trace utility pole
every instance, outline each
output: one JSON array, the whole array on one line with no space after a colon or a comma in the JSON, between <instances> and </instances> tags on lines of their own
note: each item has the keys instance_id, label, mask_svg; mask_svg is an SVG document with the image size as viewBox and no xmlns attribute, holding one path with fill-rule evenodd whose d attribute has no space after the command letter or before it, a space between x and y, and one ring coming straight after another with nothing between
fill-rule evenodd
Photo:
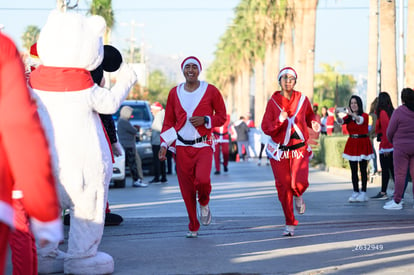
<instances>
[{"instance_id":1,"label":"utility pole","mask_svg":"<svg viewBox=\"0 0 414 275\"><path fill-rule=\"evenodd\" d=\"M121 23L121 25L129 25L130 27L130 36L127 40L130 42L129 63L133 64L134 62L135 42L136 41L135 36L135 27L144 27L144 24L142 23L136 23L134 19L133 19L129 22L131 23ZM143 43L143 39L141 39L141 56L140 60L142 64L143 62L143 48L142 50Z\"/></svg>"}]
</instances>

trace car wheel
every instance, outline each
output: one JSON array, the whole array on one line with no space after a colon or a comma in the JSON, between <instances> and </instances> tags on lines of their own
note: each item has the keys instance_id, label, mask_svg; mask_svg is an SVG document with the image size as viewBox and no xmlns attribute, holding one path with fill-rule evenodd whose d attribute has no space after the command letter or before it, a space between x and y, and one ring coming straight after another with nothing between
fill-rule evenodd
<instances>
[{"instance_id":1,"label":"car wheel","mask_svg":"<svg viewBox=\"0 0 414 275\"><path fill-rule=\"evenodd\" d=\"M125 188L125 184L126 182L125 178L122 180L114 180L113 183L114 183L112 188Z\"/></svg>"}]
</instances>

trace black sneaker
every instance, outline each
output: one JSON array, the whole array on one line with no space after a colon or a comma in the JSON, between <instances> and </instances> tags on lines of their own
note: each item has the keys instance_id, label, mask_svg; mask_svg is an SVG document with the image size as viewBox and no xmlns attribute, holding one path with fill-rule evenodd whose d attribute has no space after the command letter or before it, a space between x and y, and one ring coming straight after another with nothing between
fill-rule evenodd
<instances>
[{"instance_id":1,"label":"black sneaker","mask_svg":"<svg viewBox=\"0 0 414 275\"><path fill-rule=\"evenodd\" d=\"M228 172L228 167L226 166L224 166L224 172Z\"/></svg>"},{"instance_id":2,"label":"black sneaker","mask_svg":"<svg viewBox=\"0 0 414 275\"><path fill-rule=\"evenodd\" d=\"M162 183L166 183L169 181L165 178L162 178L160 182Z\"/></svg>"},{"instance_id":3,"label":"black sneaker","mask_svg":"<svg viewBox=\"0 0 414 275\"><path fill-rule=\"evenodd\" d=\"M150 181L148 182L150 183L158 183L159 181L159 179L154 178Z\"/></svg>"},{"instance_id":4,"label":"black sneaker","mask_svg":"<svg viewBox=\"0 0 414 275\"><path fill-rule=\"evenodd\" d=\"M214 173L215 175L219 175L220 173L220 171L215 171Z\"/></svg>"},{"instance_id":5,"label":"black sneaker","mask_svg":"<svg viewBox=\"0 0 414 275\"><path fill-rule=\"evenodd\" d=\"M376 196L371 197L371 199L386 200L388 199L388 197L386 193L379 192Z\"/></svg>"}]
</instances>

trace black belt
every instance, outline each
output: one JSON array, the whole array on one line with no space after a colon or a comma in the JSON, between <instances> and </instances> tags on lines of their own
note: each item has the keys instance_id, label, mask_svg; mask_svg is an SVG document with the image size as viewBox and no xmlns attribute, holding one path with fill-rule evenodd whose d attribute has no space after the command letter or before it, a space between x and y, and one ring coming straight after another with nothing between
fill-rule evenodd
<instances>
[{"instance_id":1,"label":"black belt","mask_svg":"<svg viewBox=\"0 0 414 275\"><path fill-rule=\"evenodd\" d=\"M353 134L349 135L349 137L354 138L364 138L369 136L366 134L359 135L357 134Z\"/></svg>"},{"instance_id":2,"label":"black belt","mask_svg":"<svg viewBox=\"0 0 414 275\"><path fill-rule=\"evenodd\" d=\"M227 133L223 133L213 132L216 136L217 135L223 136L228 134L228 131Z\"/></svg>"},{"instance_id":3,"label":"black belt","mask_svg":"<svg viewBox=\"0 0 414 275\"><path fill-rule=\"evenodd\" d=\"M207 140L207 135L205 135L194 140L185 140L179 135L177 135L178 140L187 145L193 145L197 143L200 143Z\"/></svg>"},{"instance_id":4,"label":"black belt","mask_svg":"<svg viewBox=\"0 0 414 275\"><path fill-rule=\"evenodd\" d=\"M289 146L282 145L278 148L282 151L295 150L302 147L306 145L305 142L301 142L303 143L299 143L291 146Z\"/></svg>"}]
</instances>

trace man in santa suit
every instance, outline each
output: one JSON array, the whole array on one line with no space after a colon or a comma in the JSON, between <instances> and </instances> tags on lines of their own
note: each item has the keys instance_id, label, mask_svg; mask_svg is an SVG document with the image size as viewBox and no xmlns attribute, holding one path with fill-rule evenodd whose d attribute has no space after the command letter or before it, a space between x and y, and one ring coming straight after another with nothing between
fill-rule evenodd
<instances>
[{"instance_id":1,"label":"man in santa suit","mask_svg":"<svg viewBox=\"0 0 414 275\"><path fill-rule=\"evenodd\" d=\"M293 236L295 227L298 223L294 216L293 205L293 200L295 203L295 207L298 214L303 214L305 211L305 204L302 196L308 187L309 159L312 154L308 141L309 139L308 127L313 129L316 133L320 131L320 125L317 121L311 105L308 98L298 91L294 90L297 78L296 70L290 67L285 67L279 72L278 79L282 91L276 91L268 102L262 122L262 129L264 133L270 136L266 150L267 154L271 157L271 165L275 180L279 200L281 203L284 213L286 226L283 232L283 236Z\"/></svg>"},{"instance_id":2,"label":"man in santa suit","mask_svg":"<svg viewBox=\"0 0 414 275\"><path fill-rule=\"evenodd\" d=\"M165 117L160 137L161 141L159 156L160 161L166 160L167 147L175 152L177 175L182 196L185 203L189 219L189 231L186 236L191 239L197 237L200 224L197 218L197 194L200 207L200 219L203 226L211 223L211 214L209 204L211 189L210 175L212 166L213 147L212 129L224 124L226 120L226 110L223 98L218 89L212 85L197 79L202 69L200 61L195 56L189 56L182 62L181 67L186 81L173 88L169 93L165 111Z\"/></svg>"},{"instance_id":3,"label":"man in santa suit","mask_svg":"<svg viewBox=\"0 0 414 275\"><path fill-rule=\"evenodd\" d=\"M229 143L230 137L229 133L230 115L227 115L227 117L226 121L224 125L219 127L214 127L213 132L215 140L215 149L214 154L215 166L215 170L216 168L215 174L220 174L220 156L221 154L223 158L223 162L224 172L228 172L229 150Z\"/></svg>"},{"instance_id":4,"label":"man in santa suit","mask_svg":"<svg viewBox=\"0 0 414 275\"><path fill-rule=\"evenodd\" d=\"M328 115L326 123L327 135L330 136L333 134L334 130L335 116L334 118L335 109L336 108L332 107L328 109Z\"/></svg>"},{"instance_id":5,"label":"man in santa suit","mask_svg":"<svg viewBox=\"0 0 414 275\"><path fill-rule=\"evenodd\" d=\"M31 98L26 83L24 67L14 43L7 37L0 33L0 165L0 274L4 274L8 239L11 229L28 231L30 226L38 241L40 247L46 246L51 242L57 242L63 238L63 230L60 218L60 211L59 202L55 187L55 179L52 174L51 161L48 145L37 111L37 106ZM37 274L36 263L32 257L36 257L36 253L32 251L21 251L20 256L25 255L19 260L26 261L25 265L28 269L14 271L24 274ZM19 211L15 211L12 206L12 190L14 198L19 199ZM30 236L26 239L20 239L16 246L26 242L33 242ZM30 216L30 222L18 223L20 218L25 219ZM12 216L16 215L15 221Z\"/></svg>"}]
</instances>

